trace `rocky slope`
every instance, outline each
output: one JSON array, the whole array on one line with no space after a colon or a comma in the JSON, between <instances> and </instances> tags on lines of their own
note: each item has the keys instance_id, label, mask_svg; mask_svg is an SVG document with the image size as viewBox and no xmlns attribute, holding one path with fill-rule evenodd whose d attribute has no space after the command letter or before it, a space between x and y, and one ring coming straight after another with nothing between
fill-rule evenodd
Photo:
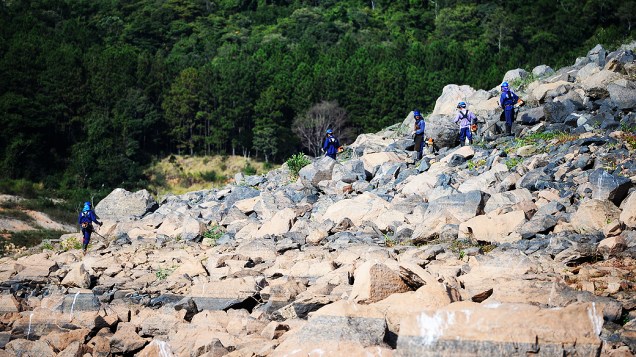
<instances>
[{"instance_id":1,"label":"rocky slope","mask_svg":"<svg viewBox=\"0 0 636 357\"><path fill-rule=\"evenodd\" d=\"M554 72L543 65L532 71L535 79L515 80L526 102L515 128L519 138L501 137L494 91L477 91L465 86L447 85L427 123L428 134L436 139L441 149L414 163L411 139L405 136L413 117L380 133L361 135L349 148L347 160L318 159L301 170L299 180L293 180L285 167L263 176L236 177L237 185L164 198L158 203L145 191L132 193L117 189L95 207L98 215L105 221L86 258L67 244L35 255L0 259L1 356L98 356L121 355L152 356L385 356L524 355L631 356L636 349L636 203L634 149L636 134L634 56L629 48L610 53L597 47L571 67ZM482 120L479 145L453 148L457 129L448 123L457 100L466 100ZM529 75L516 69L505 75L509 81ZM77 239L76 235L66 235L64 241Z\"/></svg>"}]
</instances>

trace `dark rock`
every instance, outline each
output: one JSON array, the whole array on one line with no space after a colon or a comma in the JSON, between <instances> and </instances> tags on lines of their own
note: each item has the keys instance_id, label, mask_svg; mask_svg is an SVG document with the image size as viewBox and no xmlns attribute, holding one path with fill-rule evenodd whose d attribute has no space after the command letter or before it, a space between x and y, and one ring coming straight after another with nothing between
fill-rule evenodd
<instances>
[{"instance_id":1,"label":"dark rock","mask_svg":"<svg viewBox=\"0 0 636 357\"><path fill-rule=\"evenodd\" d=\"M623 110L633 109L636 108L636 86L632 85L626 87L612 83L608 85L608 91L611 99L618 109Z\"/></svg>"},{"instance_id":2,"label":"dark rock","mask_svg":"<svg viewBox=\"0 0 636 357\"><path fill-rule=\"evenodd\" d=\"M482 191L471 191L464 193L458 193L442 197L430 202L424 217L441 215L450 214L461 222L463 222L480 214L483 214L485 205L490 195Z\"/></svg>"},{"instance_id":3,"label":"dark rock","mask_svg":"<svg viewBox=\"0 0 636 357\"><path fill-rule=\"evenodd\" d=\"M595 169L589 176L589 183L593 186L592 198L603 200L608 199L618 206L626 196L632 185L630 179L626 177L613 175L602 169Z\"/></svg>"},{"instance_id":4,"label":"dark rock","mask_svg":"<svg viewBox=\"0 0 636 357\"><path fill-rule=\"evenodd\" d=\"M442 148L455 147L458 138L456 125L445 115L431 115L426 120L426 128L427 136L434 138L437 147Z\"/></svg>"},{"instance_id":5,"label":"dark rock","mask_svg":"<svg viewBox=\"0 0 636 357\"><path fill-rule=\"evenodd\" d=\"M461 165L467 161L466 157L465 157L461 155L455 154L449 159L448 164L448 166L451 167L456 167Z\"/></svg>"},{"instance_id":6,"label":"dark rock","mask_svg":"<svg viewBox=\"0 0 636 357\"><path fill-rule=\"evenodd\" d=\"M255 197L260 195L260 191L251 187L243 186L234 186L229 194L225 197L223 205L226 210L233 206L236 202L241 200Z\"/></svg>"},{"instance_id":7,"label":"dark rock","mask_svg":"<svg viewBox=\"0 0 636 357\"><path fill-rule=\"evenodd\" d=\"M535 107L537 108L532 108L521 113L518 119L522 124L527 125L533 125L538 123L542 120L545 119L545 115L543 107Z\"/></svg>"},{"instance_id":8,"label":"dark rock","mask_svg":"<svg viewBox=\"0 0 636 357\"><path fill-rule=\"evenodd\" d=\"M299 171L299 176L303 185L308 188L317 187L319 182L325 180L332 180L332 172L335 165L337 162L329 157L325 156L318 160L317 160L311 164L304 167Z\"/></svg>"},{"instance_id":9,"label":"dark rock","mask_svg":"<svg viewBox=\"0 0 636 357\"><path fill-rule=\"evenodd\" d=\"M552 180L551 176L545 172L544 168L537 168L526 173L517 183L517 188L525 188L531 191L535 191L549 186L549 184Z\"/></svg>"}]
</instances>

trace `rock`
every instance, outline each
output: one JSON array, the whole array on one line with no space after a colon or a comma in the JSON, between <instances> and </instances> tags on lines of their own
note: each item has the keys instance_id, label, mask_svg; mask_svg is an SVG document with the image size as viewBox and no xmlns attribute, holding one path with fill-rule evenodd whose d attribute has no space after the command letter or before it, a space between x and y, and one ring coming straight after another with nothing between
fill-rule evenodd
<instances>
[{"instance_id":1,"label":"rock","mask_svg":"<svg viewBox=\"0 0 636 357\"><path fill-rule=\"evenodd\" d=\"M158 204L147 190L142 190L132 193L121 188L117 188L98 203L95 207L95 214L101 219L107 219L121 221L142 218L146 213L152 212L158 208Z\"/></svg>"},{"instance_id":2,"label":"rock","mask_svg":"<svg viewBox=\"0 0 636 357\"><path fill-rule=\"evenodd\" d=\"M546 65L540 65L535 67L532 71L532 75L536 78L542 78L554 75L555 71L550 67Z\"/></svg>"},{"instance_id":3,"label":"rock","mask_svg":"<svg viewBox=\"0 0 636 357\"><path fill-rule=\"evenodd\" d=\"M614 81L620 79L621 75L611 71L607 70L602 70L590 76L581 81L581 85L587 94L591 99L596 100L606 98L609 96L608 85Z\"/></svg>"},{"instance_id":4,"label":"rock","mask_svg":"<svg viewBox=\"0 0 636 357\"><path fill-rule=\"evenodd\" d=\"M405 292L410 290L409 288L400 277L400 275L385 265L374 261L368 261L356 268L354 284L350 297L351 300L357 303L370 303L382 300L391 294Z\"/></svg>"},{"instance_id":5,"label":"rock","mask_svg":"<svg viewBox=\"0 0 636 357\"><path fill-rule=\"evenodd\" d=\"M603 47L602 45L598 44L595 47L588 52L587 56L590 61L600 67L601 67L605 66L606 60L607 52Z\"/></svg>"},{"instance_id":6,"label":"rock","mask_svg":"<svg viewBox=\"0 0 636 357\"><path fill-rule=\"evenodd\" d=\"M371 176L374 176L379 167L383 164L388 162L399 163L403 161L398 155L392 152L380 152L376 153L364 154L361 158L365 170L371 174Z\"/></svg>"},{"instance_id":7,"label":"rock","mask_svg":"<svg viewBox=\"0 0 636 357\"><path fill-rule=\"evenodd\" d=\"M12 277L12 280L17 281L25 281L40 282L44 283L48 281L48 278L51 272L58 270L58 266L56 262L43 257L31 256L30 259L18 259L17 266L19 271L16 275Z\"/></svg>"},{"instance_id":8,"label":"rock","mask_svg":"<svg viewBox=\"0 0 636 357\"><path fill-rule=\"evenodd\" d=\"M628 86L624 86L612 83L607 86L607 89L609 93L609 96L613 103L621 110L627 110L636 108L636 85L632 82L628 82L629 84Z\"/></svg>"},{"instance_id":9,"label":"rock","mask_svg":"<svg viewBox=\"0 0 636 357\"><path fill-rule=\"evenodd\" d=\"M536 86L532 88L529 100L534 100L540 103L544 103L547 102L555 96L560 95L555 93L561 93L569 91L572 87L572 83L565 81L555 81L557 82L545 83L541 83Z\"/></svg>"},{"instance_id":10,"label":"rock","mask_svg":"<svg viewBox=\"0 0 636 357\"><path fill-rule=\"evenodd\" d=\"M470 239L474 241L483 241L491 243L502 243L513 242L522 238L519 234L511 234L517 231L526 221L525 213L522 211L514 211L501 215L496 215L492 214L477 216L467 221L460 224L458 239Z\"/></svg>"},{"instance_id":11,"label":"rock","mask_svg":"<svg viewBox=\"0 0 636 357\"><path fill-rule=\"evenodd\" d=\"M351 199L345 199L337 202L329 207L323 216L323 221L328 219L334 222L342 222L345 218L350 220L354 225L359 226L361 225L363 221L372 221L380 215L387 208L388 202L381 198L371 193L366 192Z\"/></svg>"},{"instance_id":12,"label":"rock","mask_svg":"<svg viewBox=\"0 0 636 357\"><path fill-rule=\"evenodd\" d=\"M604 239L600 242L597 248L598 253L602 255L606 260L613 256L615 256L623 251L627 248L627 242L623 236L617 236Z\"/></svg>"},{"instance_id":13,"label":"rock","mask_svg":"<svg viewBox=\"0 0 636 357\"><path fill-rule=\"evenodd\" d=\"M304 167L299 171L299 176L304 187L310 188L317 187L320 181L328 180L332 180L332 171L336 163L336 161L326 156L325 156Z\"/></svg>"},{"instance_id":14,"label":"rock","mask_svg":"<svg viewBox=\"0 0 636 357\"><path fill-rule=\"evenodd\" d=\"M484 208L490 196L484 192L480 191L470 191L468 192L454 194L442 197L430 202L427 210L425 214L426 217L442 215L449 215L453 217L459 222L463 222L484 212Z\"/></svg>"},{"instance_id":15,"label":"rock","mask_svg":"<svg viewBox=\"0 0 636 357\"><path fill-rule=\"evenodd\" d=\"M437 176L428 171L417 175L409 177L404 181L403 186L401 192L405 195L412 195L425 196L437 183Z\"/></svg>"},{"instance_id":16,"label":"rock","mask_svg":"<svg viewBox=\"0 0 636 357\"><path fill-rule=\"evenodd\" d=\"M90 275L86 270L83 263L76 263L66 275L62 281L61 284L68 287L75 287L88 289L91 283L91 279Z\"/></svg>"},{"instance_id":17,"label":"rock","mask_svg":"<svg viewBox=\"0 0 636 357\"><path fill-rule=\"evenodd\" d=\"M571 217L571 224L576 231L580 233L597 233L602 232L603 228L609 223L618 220L620 215L620 210L612 202L605 200L600 200L592 199L582 203L577 210Z\"/></svg>"},{"instance_id":18,"label":"rock","mask_svg":"<svg viewBox=\"0 0 636 357\"><path fill-rule=\"evenodd\" d=\"M195 240L201 237L206 232L207 228L206 224L203 222L190 216L185 216L183 220L182 225L181 238L186 241L190 241Z\"/></svg>"},{"instance_id":19,"label":"rock","mask_svg":"<svg viewBox=\"0 0 636 357\"><path fill-rule=\"evenodd\" d=\"M68 347L58 354L57 357L77 357L81 356L90 355L91 349L84 343L80 343L79 340L71 343Z\"/></svg>"},{"instance_id":20,"label":"rock","mask_svg":"<svg viewBox=\"0 0 636 357\"><path fill-rule=\"evenodd\" d=\"M139 352L136 356L141 357L176 357L170 346L170 344L164 341L156 339L153 339L144 349Z\"/></svg>"},{"instance_id":21,"label":"rock","mask_svg":"<svg viewBox=\"0 0 636 357\"><path fill-rule=\"evenodd\" d=\"M110 340L110 347L112 353L121 353L125 354L134 352L141 349L145 345L147 341L138 335L135 328L133 324L129 323L120 323L117 330Z\"/></svg>"},{"instance_id":22,"label":"rock","mask_svg":"<svg viewBox=\"0 0 636 357\"><path fill-rule=\"evenodd\" d=\"M295 219L297 214L295 210L290 208L286 208L278 212L269 220L264 223L258 231L255 236L255 238L261 238L267 235L281 235L289 231Z\"/></svg>"},{"instance_id":23,"label":"rock","mask_svg":"<svg viewBox=\"0 0 636 357\"><path fill-rule=\"evenodd\" d=\"M632 185L631 180L626 177L614 175L609 173L603 169L595 169L589 176L589 182L592 186L592 198L600 200L611 200L615 205L620 205L622 201L626 196L629 189Z\"/></svg>"},{"instance_id":24,"label":"rock","mask_svg":"<svg viewBox=\"0 0 636 357\"><path fill-rule=\"evenodd\" d=\"M332 176L332 180L337 181L342 181L348 183L352 183L358 181L362 181L366 180L366 174L365 169L364 162L356 159L357 160L349 160L341 164L335 165L333 171Z\"/></svg>"},{"instance_id":25,"label":"rock","mask_svg":"<svg viewBox=\"0 0 636 357\"><path fill-rule=\"evenodd\" d=\"M238 305L247 300L252 300L252 297L257 294L261 287L258 281L253 277L244 277L240 278L229 278L225 280L201 283L192 287L192 298L199 310L222 310L227 309L235 305Z\"/></svg>"},{"instance_id":26,"label":"rock","mask_svg":"<svg viewBox=\"0 0 636 357\"><path fill-rule=\"evenodd\" d=\"M456 114L457 102L464 101L475 93L475 90L469 86L465 85L460 86L453 84L449 84L444 87L441 95L436 101L432 116L447 115L452 115ZM429 133L428 136L431 137L438 138L438 136ZM427 119L426 127L427 133L429 129L429 124Z\"/></svg>"},{"instance_id":27,"label":"rock","mask_svg":"<svg viewBox=\"0 0 636 357\"><path fill-rule=\"evenodd\" d=\"M522 202L528 201L532 201L533 197L531 192L528 189L522 188L515 190L493 194L487 201L484 207L484 212L489 213L497 209L505 207L509 207Z\"/></svg>"},{"instance_id":28,"label":"rock","mask_svg":"<svg viewBox=\"0 0 636 357\"><path fill-rule=\"evenodd\" d=\"M619 217L620 221L628 227L632 228L636 228L636 191L630 194L621 204L620 209L621 207L621 212Z\"/></svg>"},{"instance_id":29,"label":"rock","mask_svg":"<svg viewBox=\"0 0 636 357\"><path fill-rule=\"evenodd\" d=\"M454 101L452 105L454 109L450 114L444 115L439 115L431 114L426 120L426 131L425 133L428 138L433 138L437 147L439 148L450 147L454 147L458 139L458 134L457 125L447 116L454 114L458 101Z\"/></svg>"},{"instance_id":30,"label":"rock","mask_svg":"<svg viewBox=\"0 0 636 357\"><path fill-rule=\"evenodd\" d=\"M511 82L517 80L523 79L527 77L528 76L528 72L523 69L519 68L507 71L503 78L503 81Z\"/></svg>"},{"instance_id":31,"label":"rock","mask_svg":"<svg viewBox=\"0 0 636 357\"><path fill-rule=\"evenodd\" d=\"M461 157L464 161L469 159L473 157L475 153L474 149L470 146L463 146L458 149L453 151L440 160L440 162L445 163L449 163L449 167L450 165L450 161L452 161L453 157Z\"/></svg>"},{"instance_id":32,"label":"rock","mask_svg":"<svg viewBox=\"0 0 636 357\"><path fill-rule=\"evenodd\" d=\"M261 333L261 336L267 339L271 340L279 338L290 329L289 325L285 324L275 321L271 321L265 328Z\"/></svg>"},{"instance_id":33,"label":"rock","mask_svg":"<svg viewBox=\"0 0 636 357\"><path fill-rule=\"evenodd\" d=\"M328 356L361 356L368 355L364 351L374 351L381 353L378 348L385 349L384 341L387 325L383 313L375 308L344 300L340 300L313 313L305 325L297 332L290 335L286 334L285 339L276 350L275 356L293 355L309 355L318 354ZM373 347L372 349L364 350L368 347Z\"/></svg>"},{"instance_id":34,"label":"rock","mask_svg":"<svg viewBox=\"0 0 636 357\"><path fill-rule=\"evenodd\" d=\"M537 148L536 146L531 144L532 145L527 145L520 147L516 150L516 155L522 157L529 157L533 155L537 152Z\"/></svg>"},{"instance_id":35,"label":"rock","mask_svg":"<svg viewBox=\"0 0 636 357\"><path fill-rule=\"evenodd\" d=\"M83 328L85 329L79 329L73 330L66 332L54 332L47 335L41 339L52 347L57 351L62 351L66 349L70 345L74 343L81 344L85 344L86 340L90 333L90 330Z\"/></svg>"},{"instance_id":36,"label":"rock","mask_svg":"<svg viewBox=\"0 0 636 357\"><path fill-rule=\"evenodd\" d=\"M13 295L3 294L1 295L0 296L0 314L16 313L20 311L20 306L18 302Z\"/></svg>"},{"instance_id":37,"label":"rock","mask_svg":"<svg viewBox=\"0 0 636 357\"><path fill-rule=\"evenodd\" d=\"M51 357L56 355L51 347L43 341L30 341L23 339L16 339L6 344L5 349L6 352L13 356L23 356L25 357L30 356L47 357Z\"/></svg>"},{"instance_id":38,"label":"rock","mask_svg":"<svg viewBox=\"0 0 636 357\"><path fill-rule=\"evenodd\" d=\"M544 167L528 171L519 181L517 184L517 188L524 188L530 191L535 191L543 189L548 186L547 182L553 182L551 175L547 174Z\"/></svg>"},{"instance_id":39,"label":"rock","mask_svg":"<svg viewBox=\"0 0 636 357\"><path fill-rule=\"evenodd\" d=\"M537 107L535 108L531 108L520 113L519 120L525 125L534 125L545 119L545 113L543 107Z\"/></svg>"},{"instance_id":40,"label":"rock","mask_svg":"<svg viewBox=\"0 0 636 357\"><path fill-rule=\"evenodd\" d=\"M603 317L593 304L574 304L562 309L542 309L536 306L520 304L502 304L482 305L471 302L458 302L437 310L412 315L402 321L397 342L397 354L401 356L478 355L517 355L520 350L532 353L539 353L552 356L561 355L597 355L602 343L599 337L603 323Z\"/></svg>"}]
</instances>

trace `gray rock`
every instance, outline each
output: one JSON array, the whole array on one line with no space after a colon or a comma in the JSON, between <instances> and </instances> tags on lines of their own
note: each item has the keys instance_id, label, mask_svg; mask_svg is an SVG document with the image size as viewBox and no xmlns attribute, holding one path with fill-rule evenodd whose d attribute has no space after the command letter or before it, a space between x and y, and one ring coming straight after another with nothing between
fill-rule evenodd
<instances>
[{"instance_id":1,"label":"gray rock","mask_svg":"<svg viewBox=\"0 0 636 357\"><path fill-rule=\"evenodd\" d=\"M555 71L550 67L546 65L540 65L535 67L532 71L533 76L537 77L538 78L542 78L556 74L555 73Z\"/></svg>"},{"instance_id":2,"label":"gray rock","mask_svg":"<svg viewBox=\"0 0 636 357\"><path fill-rule=\"evenodd\" d=\"M406 163L386 162L379 167L370 183L376 187L384 186L396 178L398 174L401 170L406 169Z\"/></svg>"},{"instance_id":3,"label":"gray rock","mask_svg":"<svg viewBox=\"0 0 636 357\"><path fill-rule=\"evenodd\" d=\"M330 158L325 156L311 164L304 167L300 170L299 175L302 183L306 188L318 187L318 182L326 180L332 180L332 172L335 165L336 161Z\"/></svg>"},{"instance_id":4,"label":"gray rock","mask_svg":"<svg viewBox=\"0 0 636 357\"><path fill-rule=\"evenodd\" d=\"M623 86L612 83L607 86L610 98L619 110L623 110L632 109L636 108L636 86L634 85Z\"/></svg>"},{"instance_id":5,"label":"gray rock","mask_svg":"<svg viewBox=\"0 0 636 357\"><path fill-rule=\"evenodd\" d=\"M342 181L348 183L352 183L358 181L362 181L366 180L366 172L364 168L364 164L361 160L353 159L355 160L350 160L342 164L336 164L333 169L332 176L332 180L337 181Z\"/></svg>"},{"instance_id":6,"label":"gray rock","mask_svg":"<svg viewBox=\"0 0 636 357\"><path fill-rule=\"evenodd\" d=\"M231 191L225 198L222 207L225 211L230 208L238 201L258 196L260 195L260 191L256 189L250 187L242 186L234 186Z\"/></svg>"},{"instance_id":7,"label":"gray rock","mask_svg":"<svg viewBox=\"0 0 636 357\"><path fill-rule=\"evenodd\" d=\"M601 67L605 66L606 60L607 51L604 49L602 45L598 44L594 47L594 48L589 51L587 55L590 61Z\"/></svg>"},{"instance_id":8,"label":"gray rock","mask_svg":"<svg viewBox=\"0 0 636 357\"><path fill-rule=\"evenodd\" d=\"M545 168L538 168L528 172L521 178L517 184L517 187L524 188L533 191L539 190L549 186L545 182L551 182L553 177L545 172Z\"/></svg>"},{"instance_id":9,"label":"gray rock","mask_svg":"<svg viewBox=\"0 0 636 357\"><path fill-rule=\"evenodd\" d=\"M626 177L613 175L602 169L595 169L589 176L589 182L592 187L592 197L596 199L605 200L609 200L618 206L626 196L632 185L631 180Z\"/></svg>"},{"instance_id":10,"label":"gray rock","mask_svg":"<svg viewBox=\"0 0 636 357\"><path fill-rule=\"evenodd\" d=\"M454 147L458 138L457 133L457 128L449 117L444 115L430 115L426 121L426 131L425 135L434 139L438 148L449 147Z\"/></svg>"},{"instance_id":11,"label":"gray rock","mask_svg":"<svg viewBox=\"0 0 636 357\"><path fill-rule=\"evenodd\" d=\"M252 175L244 178L245 184L247 184L249 186L257 186L267 181L265 177L258 175Z\"/></svg>"},{"instance_id":12,"label":"gray rock","mask_svg":"<svg viewBox=\"0 0 636 357\"><path fill-rule=\"evenodd\" d=\"M95 206L95 214L102 219L123 220L137 219L142 217L147 213L155 210L159 207L157 203L147 190L142 190L132 193L121 188L117 188L102 200Z\"/></svg>"},{"instance_id":13,"label":"gray rock","mask_svg":"<svg viewBox=\"0 0 636 357\"><path fill-rule=\"evenodd\" d=\"M543 119L545 119L545 115L543 107L535 107L537 108L532 108L521 113L520 112L519 120L525 125L533 125L539 123Z\"/></svg>"},{"instance_id":14,"label":"gray rock","mask_svg":"<svg viewBox=\"0 0 636 357\"><path fill-rule=\"evenodd\" d=\"M523 79L527 77L528 76L528 72L526 70L519 68L507 71L503 78L503 81L507 81L510 82L519 79Z\"/></svg>"},{"instance_id":15,"label":"gray rock","mask_svg":"<svg viewBox=\"0 0 636 357\"><path fill-rule=\"evenodd\" d=\"M97 311L100 309L101 305L98 298L94 294L91 290L79 290L73 293L72 289L69 294L65 295L61 308L64 313L70 315L72 310L73 312L86 311Z\"/></svg>"},{"instance_id":16,"label":"gray rock","mask_svg":"<svg viewBox=\"0 0 636 357\"><path fill-rule=\"evenodd\" d=\"M425 214L425 217L447 214L451 215L461 222L463 222L480 214L483 214L485 205L490 196L486 193L481 191L470 191L465 193L459 193L443 197L430 202L427 210Z\"/></svg>"}]
</instances>

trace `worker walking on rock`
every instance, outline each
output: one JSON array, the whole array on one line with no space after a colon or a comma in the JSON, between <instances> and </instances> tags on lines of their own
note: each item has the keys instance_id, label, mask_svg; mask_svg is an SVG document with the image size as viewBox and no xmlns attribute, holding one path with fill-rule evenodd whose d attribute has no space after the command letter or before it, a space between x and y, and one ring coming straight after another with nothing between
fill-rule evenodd
<instances>
[{"instance_id":1,"label":"worker walking on rock","mask_svg":"<svg viewBox=\"0 0 636 357\"><path fill-rule=\"evenodd\" d=\"M501 85L500 107L505 111L503 113L505 117L506 135L512 135L512 123L514 119L515 104L518 102L519 98L509 87L509 83L504 81Z\"/></svg>"},{"instance_id":2,"label":"worker walking on rock","mask_svg":"<svg viewBox=\"0 0 636 357\"><path fill-rule=\"evenodd\" d=\"M470 145L473 143L471 128L471 124L476 123L476 116L471 112L467 108L467 104L462 101L457 104L458 113L454 121L456 124L459 123L460 129L460 145L464 147L466 139L468 139Z\"/></svg>"},{"instance_id":3,"label":"worker walking on rock","mask_svg":"<svg viewBox=\"0 0 636 357\"><path fill-rule=\"evenodd\" d=\"M85 202L82 212L79 214L78 223L80 225L83 236L83 241L82 246L83 254L86 255L88 245L90 241L91 234L94 230L92 223L97 223L100 227L104 224L98 221L97 217L92 209L90 202Z\"/></svg>"},{"instance_id":4,"label":"worker walking on rock","mask_svg":"<svg viewBox=\"0 0 636 357\"><path fill-rule=\"evenodd\" d=\"M327 129L326 132L326 136L322 149L326 156L330 157L335 160L336 159L336 155L340 146L338 139L333 136L333 130L331 129Z\"/></svg>"},{"instance_id":5,"label":"worker walking on rock","mask_svg":"<svg viewBox=\"0 0 636 357\"><path fill-rule=\"evenodd\" d=\"M425 124L424 120L422 116L418 110L414 110L414 120L415 118L414 128L411 134L414 139L414 149L417 153L417 159L418 161L422 159L422 155L424 143L424 138Z\"/></svg>"}]
</instances>

